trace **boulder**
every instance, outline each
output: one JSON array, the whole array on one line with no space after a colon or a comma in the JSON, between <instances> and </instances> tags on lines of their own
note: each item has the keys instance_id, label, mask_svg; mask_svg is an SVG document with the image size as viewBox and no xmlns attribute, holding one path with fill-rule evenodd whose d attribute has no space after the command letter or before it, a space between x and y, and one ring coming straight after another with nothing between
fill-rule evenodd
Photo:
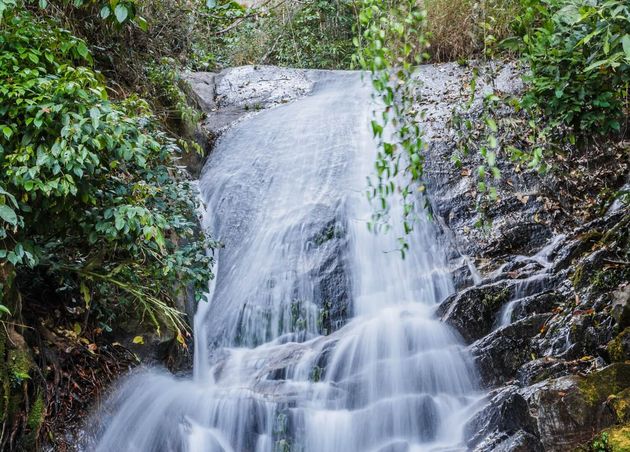
<instances>
[{"instance_id":1,"label":"boulder","mask_svg":"<svg viewBox=\"0 0 630 452\"><path fill-rule=\"evenodd\" d=\"M527 403L516 386L507 386L491 393L489 403L481 410L475 414L465 427L465 435L470 438L467 444L468 448L478 452L487 452L499 450L511 451L524 450L535 452L544 450L536 436L537 432L536 421L530 416Z\"/></svg>"},{"instance_id":2,"label":"boulder","mask_svg":"<svg viewBox=\"0 0 630 452\"><path fill-rule=\"evenodd\" d=\"M525 363L532 360L532 355L535 351L532 344L532 338L538 334L545 323L551 316L547 314L538 314L519 321L497 330L471 345L470 349L476 363L483 384L488 387L494 387L515 378L518 370Z\"/></svg>"},{"instance_id":3,"label":"boulder","mask_svg":"<svg viewBox=\"0 0 630 452\"><path fill-rule=\"evenodd\" d=\"M558 452L569 450L591 439L594 433L610 426L622 420L608 402L611 396L623 397L624 392L630 385L630 364L616 364L583 377L573 375L545 381L523 389L520 392L528 404L530 413L536 421L540 439L545 451Z\"/></svg>"},{"instance_id":4,"label":"boulder","mask_svg":"<svg viewBox=\"0 0 630 452\"><path fill-rule=\"evenodd\" d=\"M503 305L509 301L511 294L509 282L503 282L482 286L475 286L452 295L443 302L438 309L437 314L442 320L457 330L465 340L469 343L481 338L489 333L496 321L497 314Z\"/></svg>"}]
</instances>

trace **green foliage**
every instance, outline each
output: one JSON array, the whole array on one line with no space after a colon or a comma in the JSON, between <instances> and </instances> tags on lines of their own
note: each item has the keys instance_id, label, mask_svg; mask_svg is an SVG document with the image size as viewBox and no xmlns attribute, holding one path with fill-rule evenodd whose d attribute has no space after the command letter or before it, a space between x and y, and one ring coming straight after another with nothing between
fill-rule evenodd
<instances>
[{"instance_id":1,"label":"green foliage","mask_svg":"<svg viewBox=\"0 0 630 452\"><path fill-rule=\"evenodd\" d=\"M294 11L289 11L288 20L284 23L280 22L272 34L277 35L276 44L268 54L269 61L282 66L286 66L319 69L323 68L336 69L346 69L350 66L353 49L352 42L352 29L354 22L354 12L352 2L348 2L336 0L310 0Z\"/></svg>"},{"instance_id":2,"label":"green foliage","mask_svg":"<svg viewBox=\"0 0 630 452\"><path fill-rule=\"evenodd\" d=\"M602 432L601 434L595 437L592 441L590 445L590 450L593 452L609 452L612 450L609 445L608 440L608 432Z\"/></svg>"},{"instance_id":3,"label":"green foliage","mask_svg":"<svg viewBox=\"0 0 630 452\"><path fill-rule=\"evenodd\" d=\"M541 110L548 118L574 128L578 133L608 133L620 130L620 121L628 107L628 86L630 82L630 6L625 0L528 0L526 13L516 22L525 33L522 39L521 52L531 71L527 77L528 87L524 100L526 107L534 107Z\"/></svg>"},{"instance_id":4,"label":"green foliage","mask_svg":"<svg viewBox=\"0 0 630 452\"><path fill-rule=\"evenodd\" d=\"M355 19L354 3L340 0L307 0L299 3L270 2L257 9L253 8L249 10L226 9L225 14L229 13L234 19L233 28L225 27L216 34L211 46L219 64L230 66L246 64L273 64L283 66L322 69L348 69L351 63L353 26ZM223 4L218 4L224 8L234 2Z\"/></svg>"},{"instance_id":5,"label":"green foliage","mask_svg":"<svg viewBox=\"0 0 630 452\"><path fill-rule=\"evenodd\" d=\"M147 87L151 98L158 102L164 107L160 110L163 114L162 122L166 125L175 121L187 125L196 124L201 118L201 113L188 104L188 98L183 89L183 84L177 64L172 58L164 57L159 62L153 63L149 63L147 67L147 74L149 83Z\"/></svg>"},{"instance_id":6,"label":"green foliage","mask_svg":"<svg viewBox=\"0 0 630 452\"><path fill-rule=\"evenodd\" d=\"M517 172L524 170L549 171L556 158L565 159L578 142L593 136L619 131L628 110L628 86L630 78L630 8L625 1L610 0L587 1L577 0L522 0L521 13L516 16L513 25L516 36L505 40L497 47L495 39L485 41L485 56L492 58L507 52L519 51L526 69L524 94L510 95L494 91L485 94L481 102L475 103L476 89L479 74L475 68L470 85L472 93L469 103L454 110L452 124L457 134L457 149L453 156L454 163L461 165L464 158L473 152L479 154L481 162L477 169L478 187L477 208L482 214L480 225L485 223L485 213L492 202L497 200L496 186L501 178L500 165L511 166ZM483 75L487 86L493 87L492 65L487 65Z\"/></svg>"},{"instance_id":7,"label":"green foliage","mask_svg":"<svg viewBox=\"0 0 630 452\"><path fill-rule=\"evenodd\" d=\"M428 44L423 33L426 14L413 0L398 2L383 2L379 0L362 0L359 14L360 32L354 40L357 51L353 59L358 66L370 72L375 97L382 104L375 112L371 124L373 133L379 145L376 163L376 174L370 181L369 197L377 203L371 228L387 227L390 208L390 197L399 196L402 204L405 233L412 231L414 214L415 190L424 188L422 184L425 145L419 125L421 118L413 106L418 101L413 73L417 64L428 57L425 52ZM402 254L408 245L402 241Z\"/></svg>"},{"instance_id":8,"label":"green foliage","mask_svg":"<svg viewBox=\"0 0 630 452\"><path fill-rule=\"evenodd\" d=\"M196 197L192 186L176 166L176 155L179 151L173 141L157 130L151 117L136 112L148 110L147 106L136 100L116 104L108 100L101 76L90 68L91 58L85 43L50 21L38 19L21 8L5 11L5 25L0 31L0 112L0 199L2 218L0 225L0 266L10 265L18 274L41 268L62 287L72 288L81 294L86 308L110 315L136 310L159 328L164 323L181 334L185 324L172 304L179 291L192 284L199 299L210 275L210 260L204 249L212 244L196 231Z\"/></svg>"}]
</instances>

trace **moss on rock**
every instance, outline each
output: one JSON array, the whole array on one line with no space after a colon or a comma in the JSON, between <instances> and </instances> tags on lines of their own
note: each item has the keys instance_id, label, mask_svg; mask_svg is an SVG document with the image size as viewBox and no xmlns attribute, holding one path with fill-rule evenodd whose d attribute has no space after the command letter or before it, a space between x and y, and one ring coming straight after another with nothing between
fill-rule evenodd
<instances>
[{"instance_id":1,"label":"moss on rock","mask_svg":"<svg viewBox=\"0 0 630 452\"><path fill-rule=\"evenodd\" d=\"M630 360L630 327L626 327L617 337L608 343L607 348L610 358L614 362L621 362L625 361Z\"/></svg>"},{"instance_id":2,"label":"moss on rock","mask_svg":"<svg viewBox=\"0 0 630 452\"><path fill-rule=\"evenodd\" d=\"M609 397L608 402L612 408L615 413L617 420L621 423L630 423L630 388L626 388L626 389L620 392Z\"/></svg>"},{"instance_id":3,"label":"moss on rock","mask_svg":"<svg viewBox=\"0 0 630 452\"><path fill-rule=\"evenodd\" d=\"M592 373L579 381L579 388L582 395L587 402L592 405L598 404L607 400L610 396L618 394L630 387L630 363L615 363L597 372Z\"/></svg>"},{"instance_id":4,"label":"moss on rock","mask_svg":"<svg viewBox=\"0 0 630 452\"><path fill-rule=\"evenodd\" d=\"M630 452L630 425L622 425L624 426L615 427L608 430L608 446L612 452Z\"/></svg>"},{"instance_id":5,"label":"moss on rock","mask_svg":"<svg viewBox=\"0 0 630 452\"><path fill-rule=\"evenodd\" d=\"M500 307L509 300L510 295L510 291L506 288L496 293L489 293L485 294L482 300L482 303L489 308L494 310Z\"/></svg>"}]
</instances>

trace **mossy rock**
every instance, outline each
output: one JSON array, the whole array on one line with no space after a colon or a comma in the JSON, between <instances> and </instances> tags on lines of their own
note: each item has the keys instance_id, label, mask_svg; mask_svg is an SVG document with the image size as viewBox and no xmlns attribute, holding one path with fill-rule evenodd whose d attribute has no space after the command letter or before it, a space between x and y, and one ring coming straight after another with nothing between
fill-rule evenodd
<instances>
[{"instance_id":1,"label":"mossy rock","mask_svg":"<svg viewBox=\"0 0 630 452\"><path fill-rule=\"evenodd\" d=\"M614 362L622 362L630 360L630 327L626 327L617 337L608 343L607 348L610 358Z\"/></svg>"},{"instance_id":2,"label":"mossy rock","mask_svg":"<svg viewBox=\"0 0 630 452\"><path fill-rule=\"evenodd\" d=\"M624 425L619 427L611 428L608 432L608 446L612 452L630 452L630 425Z\"/></svg>"},{"instance_id":3,"label":"mossy rock","mask_svg":"<svg viewBox=\"0 0 630 452\"><path fill-rule=\"evenodd\" d=\"M510 291L506 288L496 293L489 293L484 296L482 300L483 304L490 309L495 310L499 309L502 305L509 301L510 295Z\"/></svg>"},{"instance_id":4,"label":"mossy rock","mask_svg":"<svg viewBox=\"0 0 630 452\"><path fill-rule=\"evenodd\" d=\"M592 373L579 381L579 388L581 393L585 400L591 405L596 405L605 402L611 396L620 394L630 387L630 363L615 363L597 372Z\"/></svg>"},{"instance_id":5,"label":"mossy rock","mask_svg":"<svg viewBox=\"0 0 630 452\"><path fill-rule=\"evenodd\" d=\"M11 377L18 382L30 378L30 372L34 365L34 364L29 351L17 348L9 350L7 362Z\"/></svg>"},{"instance_id":6,"label":"mossy rock","mask_svg":"<svg viewBox=\"0 0 630 452\"><path fill-rule=\"evenodd\" d=\"M617 418L618 422L626 424L630 424L630 388L628 388L616 394L609 397L608 403L614 411Z\"/></svg>"}]
</instances>

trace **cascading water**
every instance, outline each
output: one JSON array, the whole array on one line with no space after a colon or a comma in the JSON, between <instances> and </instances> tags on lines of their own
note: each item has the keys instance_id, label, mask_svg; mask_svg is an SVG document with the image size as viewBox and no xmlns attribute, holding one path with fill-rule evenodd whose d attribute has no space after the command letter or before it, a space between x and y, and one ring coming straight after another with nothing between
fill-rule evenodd
<instances>
[{"instance_id":1,"label":"cascading water","mask_svg":"<svg viewBox=\"0 0 630 452\"><path fill-rule=\"evenodd\" d=\"M460 338L433 316L435 305L454 289L431 223L419 224L410 238L411 251L404 261L396 251L399 231L375 235L365 227L371 211L364 193L366 176L371 172L376 147L368 130L371 109L369 93L357 73L317 72L314 94L247 119L228 132L216 147L201 179L201 190L208 210L206 227L223 242L209 303L200 303L195 320L195 361L193 378L178 378L151 369L128 377L99 414L91 449L102 451L294 451L317 452L439 450L463 449L463 426L478 396L474 368Z\"/></svg>"}]
</instances>

